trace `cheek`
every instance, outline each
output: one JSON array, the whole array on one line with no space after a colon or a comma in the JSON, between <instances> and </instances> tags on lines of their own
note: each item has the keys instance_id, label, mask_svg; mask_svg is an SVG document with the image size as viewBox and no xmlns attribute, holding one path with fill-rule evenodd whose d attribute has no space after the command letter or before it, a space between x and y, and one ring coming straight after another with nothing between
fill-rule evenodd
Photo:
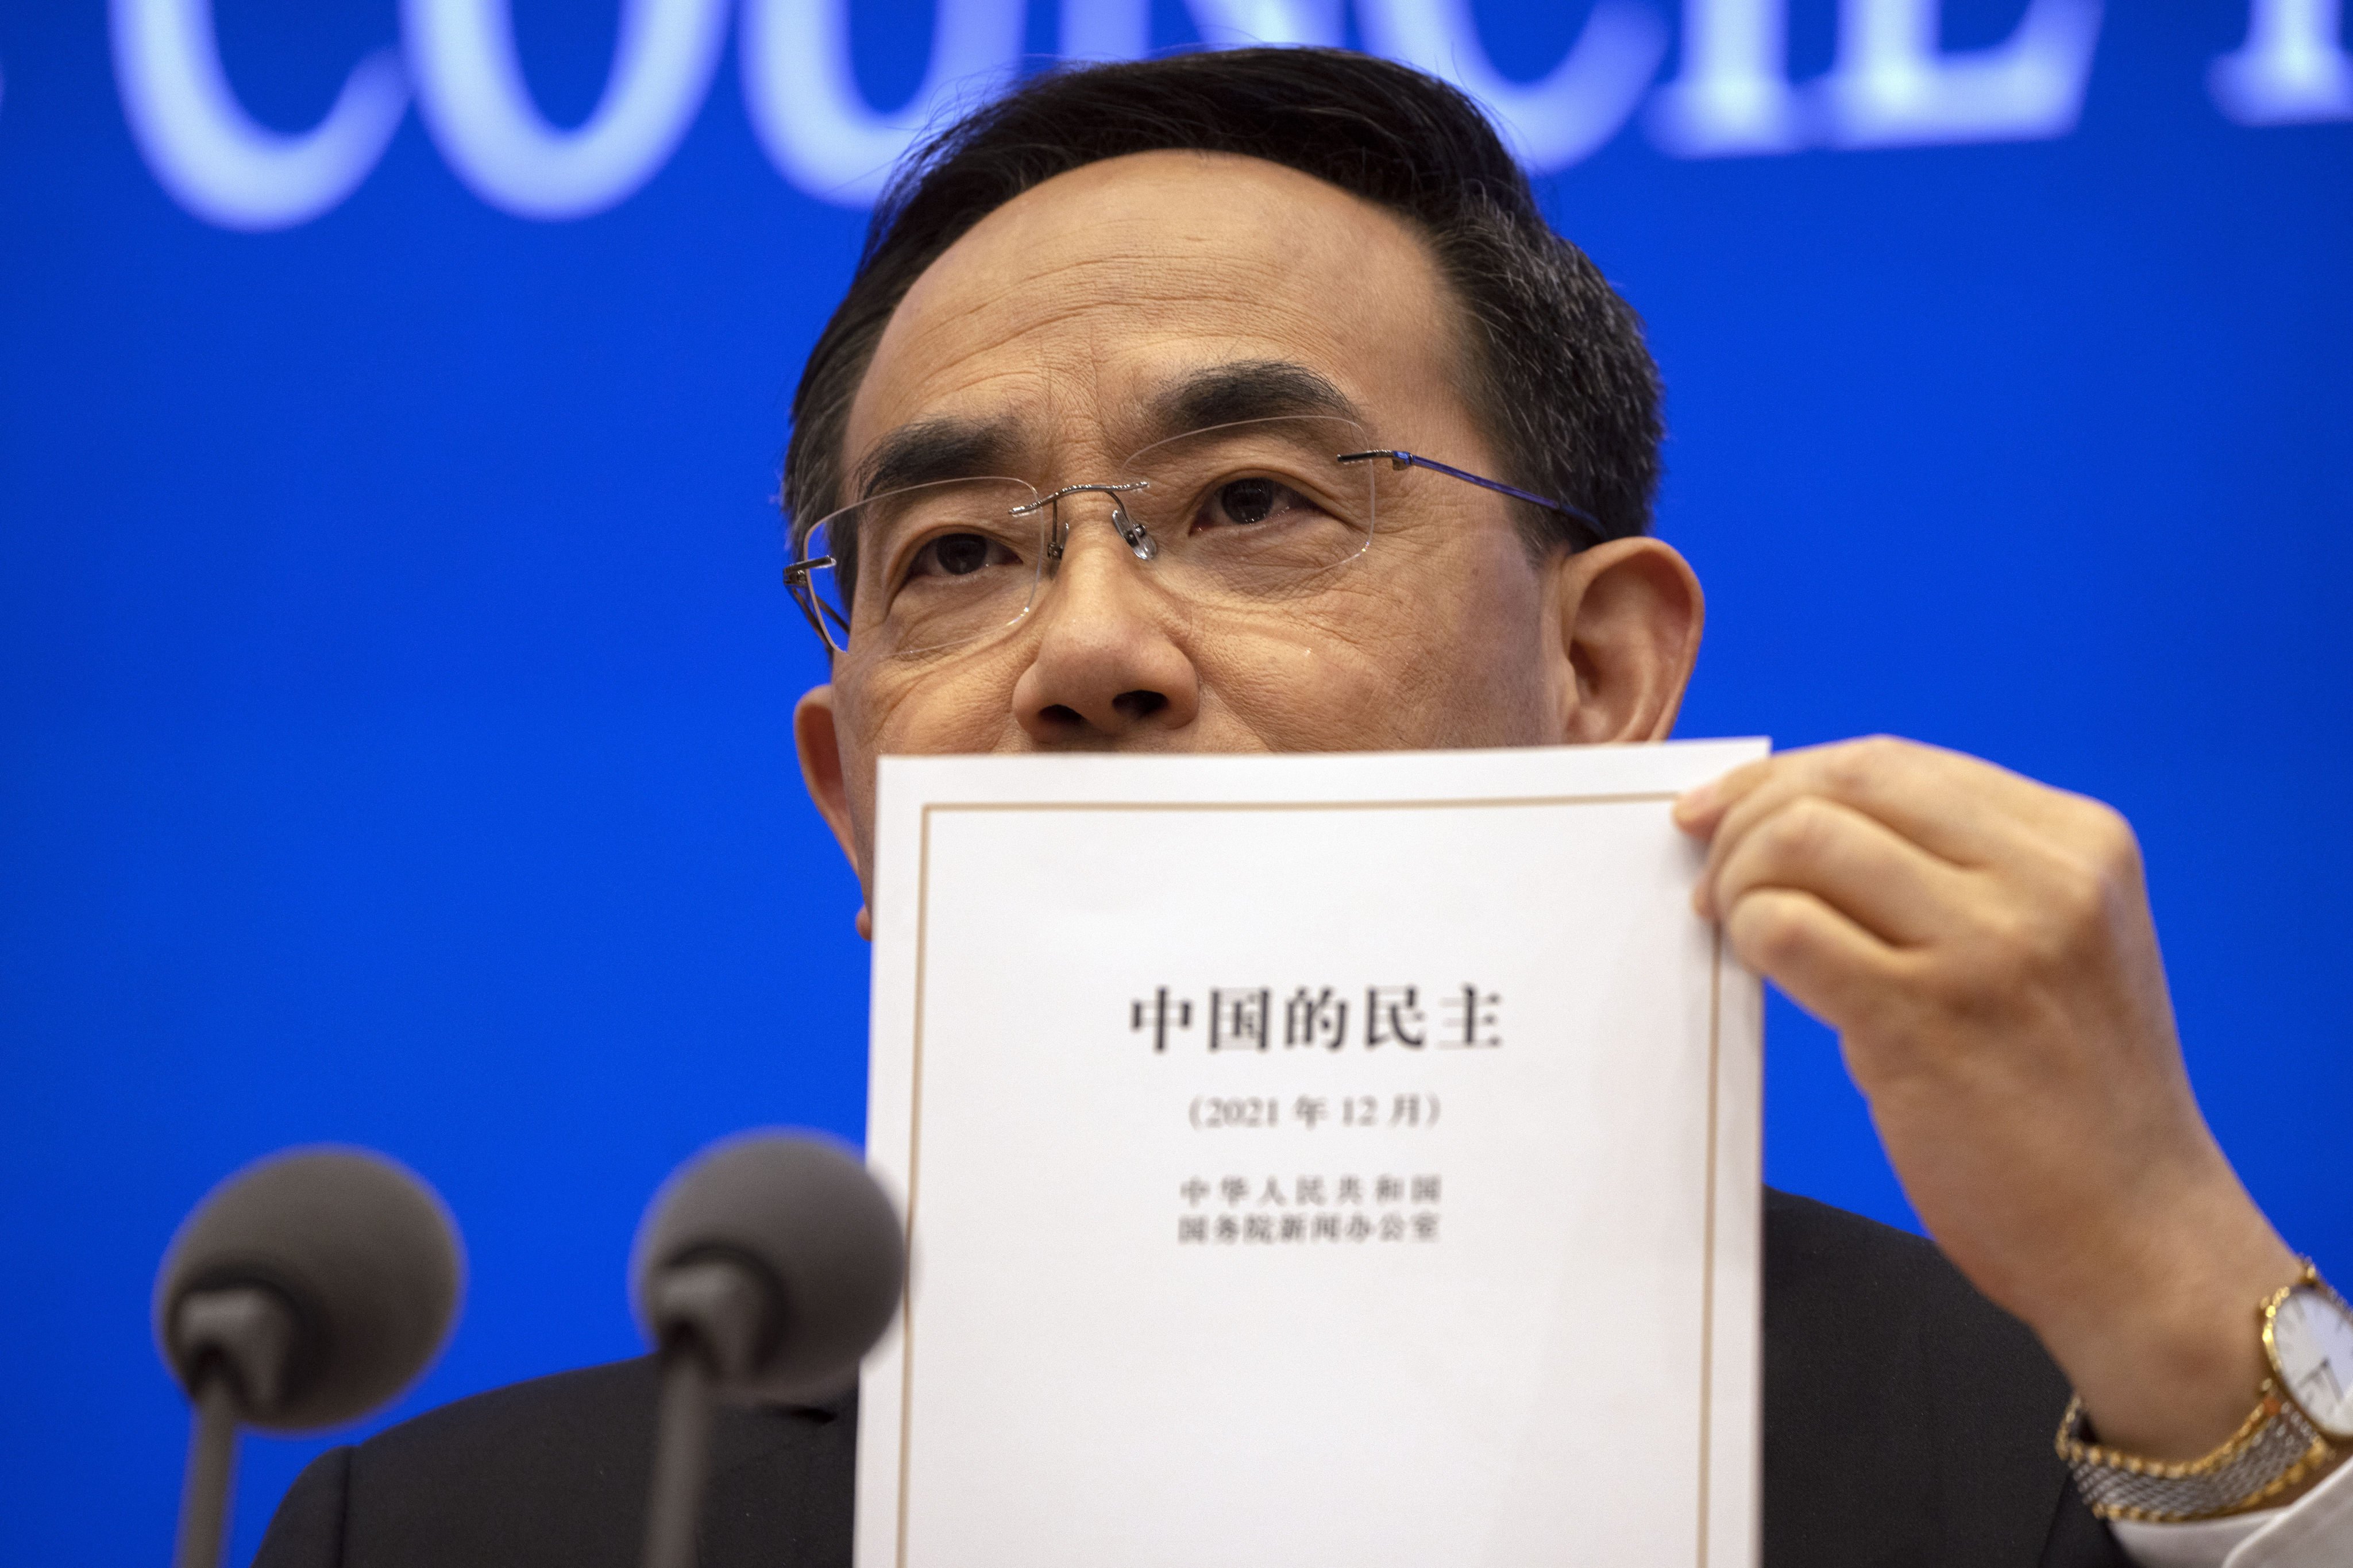
<instances>
[{"instance_id":1,"label":"cheek","mask_svg":"<svg viewBox=\"0 0 2353 1568\"><path fill-rule=\"evenodd\" d=\"M1406 747L1541 744L1557 740L1546 683L1543 589L1514 535L1472 543L1466 541L1417 563L1407 589L1379 605L1367 605L1354 652L1386 678L1383 744Z\"/></svg>"},{"instance_id":2,"label":"cheek","mask_svg":"<svg viewBox=\"0 0 2353 1568\"><path fill-rule=\"evenodd\" d=\"M1379 745L1386 715L1396 706L1395 671L1375 638L1301 627L1276 633L1241 634L1216 639L1214 653L1200 660L1205 690L1266 746L1274 751L1349 750Z\"/></svg>"},{"instance_id":3,"label":"cheek","mask_svg":"<svg viewBox=\"0 0 2353 1568\"><path fill-rule=\"evenodd\" d=\"M1532 569L1515 535L1509 535L1486 548L1487 560L1466 563L1459 580L1432 584L1431 634L1456 651L1456 658L1493 675L1515 677L1528 673L1541 642L1540 626L1546 610L1543 579Z\"/></svg>"},{"instance_id":4,"label":"cheek","mask_svg":"<svg viewBox=\"0 0 2353 1568\"><path fill-rule=\"evenodd\" d=\"M1389 587L1369 587L1338 595L1310 618L1238 623L1214 628L1192 640L1206 692L1260 742L1273 751L1336 751L1385 749L1414 743L1424 736L1422 687L1430 673L1427 646L1409 595L1401 596Z\"/></svg>"},{"instance_id":5,"label":"cheek","mask_svg":"<svg viewBox=\"0 0 2353 1568\"><path fill-rule=\"evenodd\" d=\"M867 671L836 683L836 704L843 736L846 764L871 776L873 758L888 754L936 754L995 750L1009 720L1013 676L985 663L947 671L897 667Z\"/></svg>"}]
</instances>

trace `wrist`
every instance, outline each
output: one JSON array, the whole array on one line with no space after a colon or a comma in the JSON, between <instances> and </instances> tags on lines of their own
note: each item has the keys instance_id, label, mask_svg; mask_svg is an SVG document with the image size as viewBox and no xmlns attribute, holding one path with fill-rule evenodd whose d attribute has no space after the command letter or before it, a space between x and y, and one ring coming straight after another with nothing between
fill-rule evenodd
<instances>
[{"instance_id":1,"label":"wrist","mask_svg":"<svg viewBox=\"0 0 2353 1568\"><path fill-rule=\"evenodd\" d=\"M2115 1289L2069 1313L2063 1329L2042 1335L2105 1444L2157 1460L2189 1460L2206 1454L2242 1426L2268 1374L2256 1312L2268 1296L2300 1278L2302 1264L2242 1194L2242 1211L2233 1225L2198 1226L2193 1233L2145 1249L2146 1268L2115 1271Z\"/></svg>"},{"instance_id":2,"label":"wrist","mask_svg":"<svg viewBox=\"0 0 2353 1568\"><path fill-rule=\"evenodd\" d=\"M2338 1468L2353 1448L2353 1309L2306 1260L2299 1260L2299 1279L2266 1296L2257 1314L2266 1374L2254 1407L2228 1439L2193 1460L2166 1460L2104 1443L2088 1424L2081 1399L2071 1402L2055 1443L2086 1503L2102 1519L2165 1522L2212 1520L2290 1503Z\"/></svg>"}]
</instances>

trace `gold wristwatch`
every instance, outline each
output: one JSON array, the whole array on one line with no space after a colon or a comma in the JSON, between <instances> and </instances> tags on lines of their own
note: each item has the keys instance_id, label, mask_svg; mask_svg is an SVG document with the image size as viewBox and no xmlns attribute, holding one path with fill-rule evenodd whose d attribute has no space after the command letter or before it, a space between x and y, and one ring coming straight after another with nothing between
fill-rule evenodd
<instances>
[{"instance_id":1,"label":"gold wristwatch","mask_svg":"<svg viewBox=\"0 0 2353 1568\"><path fill-rule=\"evenodd\" d=\"M2270 1373L2258 1392L2258 1405L2232 1436L2204 1457L2182 1463L2150 1460L2104 1447L2092 1437L2080 1398L2072 1400L2061 1424L2056 1445L2086 1503L2102 1519L2165 1523L2219 1518L2268 1507L2353 1453L2353 1307L2323 1281L2308 1258L2299 1280L2270 1295L2258 1309L2262 1341Z\"/></svg>"}]
</instances>

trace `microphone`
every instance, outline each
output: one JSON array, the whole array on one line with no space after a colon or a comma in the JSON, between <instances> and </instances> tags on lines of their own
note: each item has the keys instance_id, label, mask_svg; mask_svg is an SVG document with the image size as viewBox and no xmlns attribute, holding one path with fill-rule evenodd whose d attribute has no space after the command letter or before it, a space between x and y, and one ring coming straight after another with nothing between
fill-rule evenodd
<instances>
[{"instance_id":1,"label":"microphone","mask_svg":"<svg viewBox=\"0 0 2353 1568\"><path fill-rule=\"evenodd\" d=\"M813 1403L840 1394L854 1382L858 1363L885 1331L900 1300L905 1274L905 1247L897 1210L856 1155L836 1142L812 1136L763 1131L723 1139L673 1172L649 1205L632 1249L632 1302L638 1321L660 1358L661 1388L644 1561L648 1568L691 1568L715 1399L769 1404Z\"/></svg>"},{"instance_id":2,"label":"microphone","mask_svg":"<svg viewBox=\"0 0 2353 1568\"><path fill-rule=\"evenodd\" d=\"M382 1155L354 1148L319 1146L266 1155L216 1185L181 1224L159 1267L152 1308L158 1350L195 1410L174 1557L176 1568L216 1568L222 1552L238 1423L278 1433L300 1433L351 1421L388 1402L421 1373L446 1342L460 1294L464 1264L455 1227L438 1196L417 1175Z\"/></svg>"}]
</instances>

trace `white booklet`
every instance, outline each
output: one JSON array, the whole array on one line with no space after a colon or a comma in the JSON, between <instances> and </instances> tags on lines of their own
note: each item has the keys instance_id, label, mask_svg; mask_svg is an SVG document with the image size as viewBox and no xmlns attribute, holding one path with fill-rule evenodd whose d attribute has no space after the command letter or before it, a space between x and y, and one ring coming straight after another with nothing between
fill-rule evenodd
<instances>
[{"instance_id":1,"label":"white booklet","mask_svg":"<svg viewBox=\"0 0 2353 1568\"><path fill-rule=\"evenodd\" d=\"M1761 997L1688 900L1703 852L1669 820L1673 795L1767 751L1744 740L1632 747L1298 756L888 758L881 764L868 1157L906 1205L913 1268L903 1319L862 1375L856 1535L857 1568L1515 1568L1565 1563L1746 1568L1757 1550Z\"/></svg>"}]
</instances>

